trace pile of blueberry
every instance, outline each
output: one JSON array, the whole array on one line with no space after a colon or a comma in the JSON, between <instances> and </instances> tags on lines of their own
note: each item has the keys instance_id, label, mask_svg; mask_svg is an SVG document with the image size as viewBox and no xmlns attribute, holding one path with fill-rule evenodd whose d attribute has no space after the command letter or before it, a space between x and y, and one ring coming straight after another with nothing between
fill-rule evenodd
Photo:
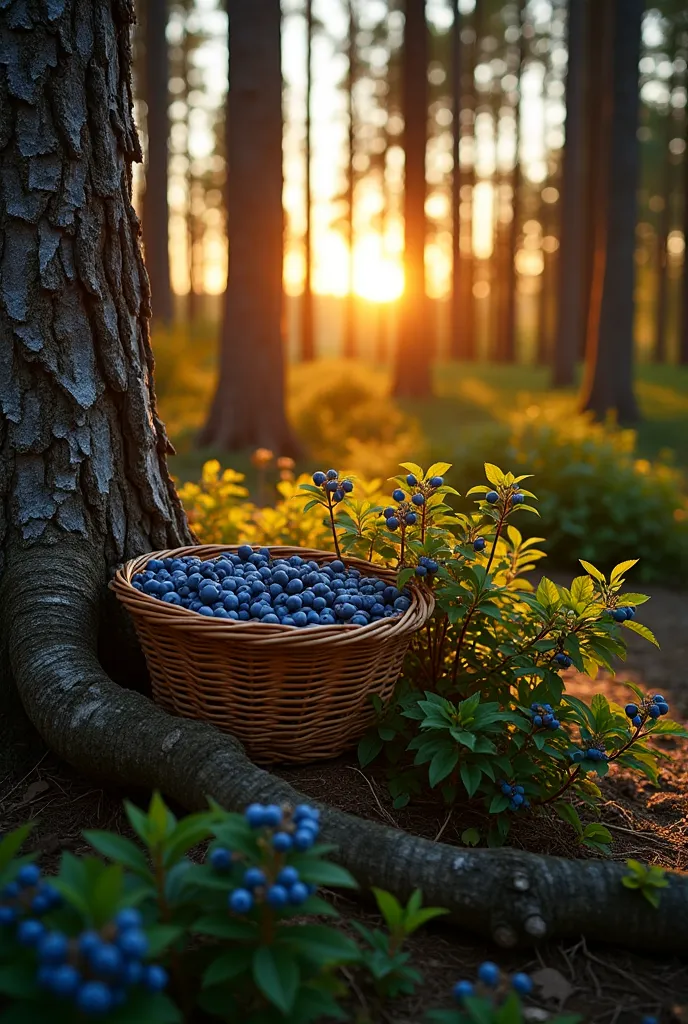
<instances>
[{"instance_id":1,"label":"pile of blueberry","mask_svg":"<svg viewBox=\"0 0 688 1024\"><path fill-rule=\"evenodd\" d=\"M265 903L277 911L288 905L300 906L316 891L316 887L302 881L296 868L283 862L281 867L278 862L272 877L261 868L253 866L246 869L241 885L230 892L228 902L229 909L236 914L247 914L258 903ZM291 852L305 852L313 846L319 833L319 811L307 805L298 805L293 811L274 805L251 804L246 810L245 819L252 829L263 832L263 837L276 855L285 855ZM235 862L231 852L223 847L215 847L209 854L209 863L217 872L228 872Z\"/></svg>"},{"instance_id":2,"label":"pile of blueberry","mask_svg":"<svg viewBox=\"0 0 688 1024\"><path fill-rule=\"evenodd\" d=\"M162 991L167 986L167 973L160 965L142 963L148 951L148 940L142 928L142 919L138 909L124 909L100 931L85 931L72 939L60 931L49 929L39 917L61 903L61 896L49 883L42 881L38 867L32 864L21 867L16 880L4 887L0 907L0 925L14 926L16 941L25 948L34 950L38 961L36 980L41 989L55 996L73 1001L77 1009L85 1016L100 1016L126 1003L128 990L136 986L152 992Z\"/></svg>"},{"instance_id":3,"label":"pile of blueberry","mask_svg":"<svg viewBox=\"0 0 688 1024\"><path fill-rule=\"evenodd\" d=\"M51 884L42 879L40 869L35 864L26 864L20 868L16 879L4 886L0 895L0 926L8 926L23 922L28 914L38 918L61 904L61 895Z\"/></svg>"},{"instance_id":4,"label":"pile of blueberry","mask_svg":"<svg viewBox=\"0 0 688 1024\"><path fill-rule=\"evenodd\" d=\"M664 696L660 694L657 694L642 701L640 705L633 703L629 703L625 708L625 713L635 727L640 727L648 717L654 720L669 713L669 705Z\"/></svg>"},{"instance_id":5,"label":"pile of blueberry","mask_svg":"<svg viewBox=\"0 0 688 1024\"><path fill-rule=\"evenodd\" d=\"M614 620L619 623L622 623L627 620L634 620L636 613L636 609L632 606L624 606L608 610Z\"/></svg>"},{"instance_id":6,"label":"pile of blueberry","mask_svg":"<svg viewBox=\"0 0 688 1024\"><path fill-rule=\"evenodd\" d=\"M511 784L501 779L498 783L503 795L509 798L509 809L513 811L518 811L522 809L528 809L531 803L525 795L525 790L523 786L519 784Z\"/></svg>"},{"instance_id":7,"label":"pile of blueberry","mask_svg":"<svg viewBox=\"0 0 688 1024\"><path fill-rule=\"evenodd\" d=\"M418 561L415 571L416 575L422 578L434 576L433 575L438 571L439 565L436 561L426 556L421 556Z\"/></svg>"},{"instance_id":8,"label":"pile of blueberry","mask_svg":"<svg viewBox=\"0 0 688 1024\"><path fill-rule=\"evenodd\" d=\"M499 968L495 963L487 961L480 964L477 973L477 984L466 980L459 981L454 987L453 994L456 1001L461 1005L466 998L488 994L506 997L510 989L521 995L529 995L533 989L533 984L529 975L522 972L516 973L509 978L502 975Z\"/></svg>"},{"instance_id":9,"label":"pile of blueberry","mask_svg":"<svg viewBox=\"0 0 688 1024\"><path fill-rule=\"evenodd\" d=\"M560 723L556 717L553 709L550 704L541 704L535 701L530 708L533 725L537 728L548 728L552 730L556 730L560 727Z\"/></svg>"},{"instance_id":10,"label":"pile of blueberry","mask_svg":"<svg viewBox=\"0 0 688 1024\"><path fill-rule=\"evenodd\" d=\"M348 479L339 480L339 475L337 470L331 469L326 473L319 471L314 473L312 478L315 486L321 487L328 497L332 504L336 504L342 501L349 494L353 491L354 487L352 481Z\"/></svg>"},{"instance_id":11,"label":"pile of blueberry","mask_svg":"<svg viewBox=\"0 0 688 1024\"><path fill-rule=\"evenodd\" d=\"M131 581L135 589L165 602L195 611L204 616L228 620L253 621L299 627L348 623L361 626L405 613L411 605L410 594L375 577L364 576L356 569L348 568L338 559L323 566L295 555L287 559L272 559L267 548L256 550L244 544L237 551L206 562L195 556L149 560L145 571L137 573Z\"/></svg>"}]
</instances>

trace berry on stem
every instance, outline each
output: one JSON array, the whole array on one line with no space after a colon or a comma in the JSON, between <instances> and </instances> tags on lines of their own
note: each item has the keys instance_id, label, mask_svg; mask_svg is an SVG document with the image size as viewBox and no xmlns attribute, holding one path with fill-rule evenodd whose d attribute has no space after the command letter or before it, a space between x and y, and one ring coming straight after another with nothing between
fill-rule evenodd
<instances>
[{"instance_id":1,"label":"berry on stem","mask_svg":"<svg viewBox=\"0 0 688 1024\"><path fill-rule=\"evenodd\" d=\"M491 490L485 495L485 499L488 503L493 504L497 503L499 499L499 495L497 491Z\"/></svg>"},{"instance_id":2,"label":"berry on stem","mask_svg":"<svg viewBox=\"0 0 688 1024\"><path fill-rule=\"evenodd\" d=\"M496 987L500 978L500 971L498 966L492 962L486 961L481 964L478 969L477 975L480 981L488 987Z\"/></svg>"}]
</instances>

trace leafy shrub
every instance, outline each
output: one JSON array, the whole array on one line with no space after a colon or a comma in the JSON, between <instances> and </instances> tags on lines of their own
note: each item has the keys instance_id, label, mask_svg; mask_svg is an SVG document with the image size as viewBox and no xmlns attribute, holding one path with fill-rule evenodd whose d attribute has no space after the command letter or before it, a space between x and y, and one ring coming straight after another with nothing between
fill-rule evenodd
<instances>
[{"instance_id":1,"label":"leafy shrub","mask_svg":"<svg viewBox=\"0 0 688 1024\"><path fill-rule=\"evenodd\" d=\"M641 579L682 583L688 571L688 505L683 474L669 463L638 458L636 432L610 428L583 416L564 417L538 410L537 415L515 418L510 429L474 431L453 454L456 469L466 479L474 478L494 450L503 450L503 458L519 470L531 472L537 476L542 533L547 536L549 557L558 565L570 567L579 556L609 569L631 551L639 558Z\"/></svg>"}]
</instances>

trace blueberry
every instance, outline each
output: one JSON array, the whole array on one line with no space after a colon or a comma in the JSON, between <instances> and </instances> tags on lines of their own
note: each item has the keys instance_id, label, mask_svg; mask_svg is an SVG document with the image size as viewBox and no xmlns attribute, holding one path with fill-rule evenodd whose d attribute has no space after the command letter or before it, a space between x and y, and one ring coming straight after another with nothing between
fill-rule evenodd
<instances>
[{"instance_id":1,"label":"blueberry","mask_svg":"<svg viewBox=\"0 0 688 1024\"><path fill-rule=\"evenodd\" d=\"M364 613L358 613L351 618L351 623L359 626L368 624L369 620Z\"/></svg>"},{"instance_id":2,"label":"blueberry","mask_svg":"<svg viewBox=\"0 0 688 1024\"><path fill-rule=\"evenodd\" d=\"M116 946L109 944L103 944L94 950L90 958L90 963L95 973L108 977L115 977L119 972L122 966L122 955L120 951ZM128 931L123 934L122 939L130 933Z\"/></svg>"},{"instance_id":3,"label":"blueberry","mask_svg":"<svg viewBox=\"0 0 688 1024\"><path fill-rule=\"evenodd\" d=\"M633 703L628 703L625 708L625 713L628 717L632 719L638 715L639 709L637 705Z\"/></svg>"},{"instance_id":4,"label":"blueberry","mask_svg":"<svg viewBox=\"0 0 688 1024\"><path fill-rule=\"evenodd\" d=\"M382 514L385 519L388 519L394 517L396 512L396 509L392 507L388 507L384 509Z\"/></svg>"},{"instance_id":5,"label":"blueberry","mask_svg":"<svg viewBox=\"0 0 688 1024\"><path fill-rule=\"evenodd\" d=\"M266 881L265 873L259 868L255 867L251 867L245 871L243 882L244 886L248 889L253 889L265 885Z\"/></svg>"},{"instance_id":6,"label":"blueberry","mask_svg":"<svg viewBox=\"0 0 688 1024\"><path fill-rule=\"evenodd\" d=\"M244 816L250 827L255 828L259 828L266 824L265 817L265 812L266 808L260 804L256 803L249 805L245 811Z\"/></svg>"},{"instance_id":7,"label":"blueberry","mask_svg":"<svg viewBox=\"0 0 688 1024\"><path fill-rule=\"evenodd\" d=\"M330 480L337 480L338 478L338 471L334 469L331 469L327 471L327 479Z\"/></svg>"},{"instance_id":8,"label":"blueberry","mask_svg":"<svg viewBox=\"0 0 688 1024\"><path fill-rule=\"evenodd\" d=\"M273 583L278 584L282 587L286 587L289 582L289 578L287 574L284 570L280 569L273 573Z\"/></svg>"},{"instance_id":9,"label":"blueberry","mask_svg":"<svg viewBox=\"0 0 688 1024\"><path fill-rule=\"evenodd\" d=\"M438 488L442 486L444 482L443 477L439 476L434 476L429 480L430 485L434 488Z\"/></svg>"},{"instance_id":10,"label":"blueberry","mask_svg":"<svg viewBox=\"0 0 688 1024\"><path fill-rule=\"evenodd\" d=\"M286 866L278 873L276 882L286 888L289 888L301 880L300 878L298 870L292 866Z\"/></svg>"},{"instance_id":11,"label":"blueberry","mask_svg":"<svg viewBox=\"0 0 688 1024\"><path fill-rule=\"evenodd\" d=\"M118 948L125 957L133 959L141 959L146 956L148 949L148 940L144 932L139 929L130 928L123 932L117 941Z\"/></svg>"},{"instance_id":12,"label":"blueberry","mask_svg":"<svg viewBox=\"0 0 688 1024\"><path fill-rule=\"evenodd\" d=\"M493 490L488 492L485 496L485 500L491 504L495 504L499 499L499 493Z\"/></svg>"},{"instance_id":13,"label":"blueberry","mask_svg":"<svg viewBox=\"0 0 688 1024\"><path fill-rule=\"evenodd\" d=\"M301 628L308 624L308 617L304 611L298 611L293 613L292 617L294 625Z\"/></svg>"},{"instance_id":14,"label":"blueberry","mask_svg":"<svg viewBox=\"0 0 688 1024\"><path fill-rule=\"evenodd\" d=\"M281 823L283 815L282 809L276 804L265 805L263 809L263 823L270 827L276 827Z\"/></svg>"},{"instance_id":15,"label":"blueberry","mask_svg":"<svg viewBox=\"0 0 688 1024\"><path fill-rule=\"evenodd\" d=\"M538 714L534 715L532 720L534 725L538 728L543 725L543 717Z\"/></svg>"},{"instance_id":16,"label":"blueberry","mask_svg":"<svg viewBox=\"0 0 688 1024\"><path fill-rule=\"evenodd\" d=\"M667 703L666 699L663 695L659 694L655 694L652 699L656 702L658 702Z\"/></svg>"},{"instance_id":17,"label":"blueberry","mask_svg":"<svg viewBox=\"0 0 688 1024\"><path fill-rule=\"evenodd\" d=\"M512 983L512 987L519 995L527 995L531 993L533 988L533 984L529 975L522 972L518 972L512 976L511 983Z\"/></svg>"},{"instance_id":18,"label":"blueberry","mask_svg":"<svg viewBox=\"0 0 688 1024\"><path fill-rule=\"evenodd\" d=\"M543 724L547 726L549 726L553 720L553 715L549 713L548 713L543 716Z\"/></svg>"},{"instance_id":19,"label":"blueberry","mask_svg":"<svg viewBox=\"0 0 688 1024\"><path fill-rule=\"evenodd\" d=\"M406 478L407 484L412 487L417 485L418 481L414 474L409 473Z\"/></svg>"},{"instance_id":20,"label":"blueberry","mask_svg":"<svg viewBox=\"0 0 688 1024\"><path fill-rule=\"evenodd\" d=\"M165 989L168 983L168 975L166 970L160 965L153 964L146 966L143 978L144 987L151 992L159 992Z\"/></svg>"},{"instance_id":21,"label":"blueberry","mask_svg":"<svg viewBox=\"0 0 688 1024\"><path fill-rule=\"evenodd\" d=\"M338 617L347 620L353 618L357 611L354 605L348 602L343 603L338 605L336 610Z\"/></svg>"},{"instance_id":22,"label":"blueberry","mask_svg":"<svg viewBox=\"0 0 688 1024\"><path fill-rule=\"evenodd\" d=\"M518 493L513 493L511 496L511 505L514 506L522 504L525 502L525 495Z\"/></svg>"},{"instance_id":23,"label":"blueberry","mask_svg":"<svg viewBox=\"0 0 688 1024\"><path fill-rule=\"evenodd\" d=\"M631 721L631 722L636 728L641 726L642 724L642 719L640 715L636 715Z\"/></svg>"},{"instance_id":24,"label":"blueberry","mask_svg":"<svg viewBox=\"0 0 688 1024\"><path fill-rule=\"evenodd\" d=\"M425 503L425 498L422 493L417 493L412 496L411 500L413 504L419 507L423 506Z\"/></svg>"},{"instance_id":25,"label":"blueberry","mask_svg":"<svg viewBox=\"0 0 688 1024\"><path fill-rule=\"evenodd\" d=\"M78 970L70 964L65 964L52 970L49 985L50 990L56 995L68 997L73 995L77 990L81 981L81 976Z\"/></svg>"},{"instance_id":26,"label":"blueberry","mask_svg":"<svg viewBox=\"0 0 688 1024\"><path fill-rule=\"evenodd\" d=\"M425 564L428 570L428 573L433 574L438 571L439 565L436 561L431 559L427 559Z\"/></svg>"},{"instance_id":27,"label":"blueberry","mask_svg":"<svg viewBox=\"0 0 688 1024\"><path fill-rule=\"evenodd\" d=\"M555 730L559 728L560 726L560 722L555 718L549 723L549 727L551 730Z\"/></svg>"},{"instance_id":28,"label":"blueberry","mask_svg":"<svg viewBox=\"0 0 688 1024\"><path fill-rule=\"evenodd\" d=\"M308 887L302 882L298 881L292 885L288 895L289 903L297 906L305 903L309 896L310 895Z\"/></svg>"},{"instance_id":29,"label":"blueberry","mask_svg":"<svg viewBox=\"0 0 688 1024\"><path fill-rule=\"evenodd\" d=\"M626 621L627 615L625 608L618 608L613 610L612 615L614 620L619 623Z\"/></svg>"},{"instance_id":30,"label":"blueberry","mask_svg":"<svg viewBox=\"0 0 688 1024\"><path fill-rule=\"evenodd\" d=\"M275 909L279 909L285 906L289 898L289 894L286 888L278 884L276 884L269 887L266 896L266 902Z\"/></svg>"},{"instance_id":31,"label":"blueberry","mask_svg":"<svg viewBox=\"0 0 688 1024\"><path fill-rule=\"evenodd\" d=\"M405 515L405 521L407 525L411 526L415 525L417 521L417 517L415 513L410 512Z\"/></svg>"},{"instance_id":32,"label":"blueberry","mask_svg":"<svg viewBox=\"0 0 688 1024\"><path fill-rule=\"evenodd\" d=\"M41 873L40 868L34 864L27 864L22 867L18 873L17 877L17 881L20 887L25 888L35 886L39 881Z\"/></svg>"},{"instance_id":33,"label":"blueberry","mask_svg":"<svg viewBox=\"0 0 688 1024\"><path fill-rule=\"evenodd\" d=\"M78 947L80 952L85 956L90 957L96 949L100 948L102 944L102 939L98 933L94 931L85 931L80 936L78 940Z\"/></svg>"},{"instance_id":34,"label":"blueberry","mask_svg":"<svg viewBox=\"0 0 688 1024\"><path fill-rule=\"evenodd\" d=\"M330 563L329 568L335 573L342 573L346 571L345 564L339 559L335 559Z\"/></svg>"},{"instance_id":35,"label":"blueberry","mask_svg":"<svg viewBox=\"0 0 688 1024\"><path fill-rule=\"evenodd\" d=\"M500 978L500 971L497 965L492 962L486 961L481 964L478 969L477 975L480 981L488 987L496 987Z\"/></svg>"},{"instance_id":36,"label":"blueberry","mask_svg":"<svg viewBox=\"0 0 688 1024\"><path fill-rule=\"evenodd\" d=\"M524 802L524 798L522 794L518 793L514 793L512 797L512 802L517 808Z\"/></svg>"},{"instance_id":37,"label":"blueberry","mask_svg":"<svg viewBox=\"0 0 688 1024\"><path fill-rule=\"evenodd\" d=\"M134 908L125 908L116 915L114 920L116 925L121 931L129 928L141 928L143 923L143 918L140 912Z\"/></svg>"},{"instance_id":38,"label":"blueberry","mask_svg":"<svg viewBox=\"0 0 688 1024\"><path fill-rule=\"evenodd\" d=\"M665 702L656 702L656 706L659 710L662 716L666 715L669 711L669 705Z\"/></svg>"},{"instance_id":39,"label":"blueberry","mask_svg":"<svg viewBox=\"0 0 688 1024\"><path fill-rule=\"evenodd\" d=\"M293 846L297 851L302 852L308 849L313 845L315 837L312 830L309 829L299 828L293 838Z\"/></svg>"},{"instance_id":40,"label":"blueberry","mask_svg":"<svg viewBox=\"0 0 688 1024\"><path fill-rule=\"evenodd\" d=\"M457 1003L462 1003L464 999L473 995L474 991L474 986L469 980L463 980L456 983L453 989L453 996Z\"/></svg>"},{"instance_id":41,"label":"blueberry","mask_svg":"<svg viewBox=\"0 0 688 1024\"><path fill-rule=\"evenodd\" d=\"M503 783L501 786L501 790L503 795L510 796L512 795L512 787L507 783Z\"/></svg>"},{"instance_id":42,"label":"blueberry","mask_svg":"<svg viewBox=\"0 0 688 1024\"><path fill-rule=\"evenodd\" d=\"M479 537L474 540L473 545L474 550L477 552L484 550L486 546L486 542L483 537Z\"/></svg>"},{"instance_id":43,"label":"blueberry","mask_svg":"<svg viewBox=\"0 0 688 1024\"><path fill-rule=\"evenodd\" d=\"M248 562L251 557L253 553L253 548L249 545L245 544L238 547L237 553L242 562Z\"/></svg>"},{"instance_id":44,"label":"blueberry","mask_svg":"<svg viewBox=\"0 0 688 1024\"><path fill-rule=\"evenodd\" d=\"M0 905L0 926L6 926L14 923L17 915L15 909L12 907Z\"/></svg>"},{"instance_id":45,"label":"blueberry","mask_svg":"<svg viewBox=\"0 0 688 1024\"><path fill-rule=\"evenodd\" d=\"M39 958L42 964L53 965L58 965L64 962L68 954L69 948L69 944L66 936L59 932L52 932L39 941L38 952Z\"/></svg>"},{"instance_id":46,"label":"blueberry","mask_svg":"<svg viewBox=\"0 0 688 1024\"><path fill-rule=\"evenodd\" d=\"M312 478L315 485L319 487L324 483L325 483L326 477L325 473L319 471L314 473Z\"/></svg>"},{"instance_id":47,"label":"blueberry","mask_svg":"<svg viewBox=\"0 0 688 1024\"><path fill-rule=\"evenodd\" d=\"M525 788L521 785L515 785L513 788L514 793L522 795L525 793Z\"/></svg>"},{"instance_id":48,"label":"blueberry","mask_svg":"<svg viewBox=\"0 0 688 1024\"><path fill-rule=\"evenodd\" d=\"M341 485L342 490L346 493L352 493L354 484L349 480L344 480Z\"/></svg>"},{"instance_id":49,"label":"blueberry","mask_svg":"<svg viewBox=\"0 0 688 1024\"><path fill-rule=\"evenodd\" d=\"M627 619L634 619L636 614L636 609L632 606L628 606L625 608Z\"/></svg>"},{"instance_id":50,"label":"blueberry","mask_svg":"<svg viewBox=\"0 0 688 1024\"><path fill-rule=\"evenodd\" d=\"M418 565L415 570L415 574L421 578L426 576L428 572L427 567L422 565Z\"/></svg>"},{"instance_id":51,"label":"blueberry","mask_svg":"<svg viewBox=\"0 0 688 1024\"><path fill-rule=\"evenodd\" d=\"M297 578L289 580L287 584L286 591L288 595L300 594L303 590L303 584L301 580Z\"/></svg>"},{"instance_id":52,"label":"blueberry","mask_svg":"<svg viewBox=\"0 0 688 1024\"><path fill-rule=\"evenodd\" d=\"M327 491L331 493L336 493L339 489L339 483L335 480L328 480L325 486Z\"/></svg>"},{"instance_id":53,"label":"blueberry","mask_svg":"<svg viewBox=\"0 0 688 1024\"><path fill-rule=\"evenodd\" d=\"M394 603L394 609L398 611L405 612L410 608L410 601L407 597L403 596L396 599Z\"/></svg>"},{"instance_id":54,"label":"blueberry","mask_svg":"<svg viewBox=\"0 0 688 1024\"><path fill-rule=\"evenodd\" d=\"M255 602L250 605L249 611L251 618L260 618L263 608L263 604L259 602Z\"/></svg>"},{"instance_id":55,"label":"blueberry","mask_svg":"<svg viewBox=\"0 0 688 1024\"><path fill-rule=\"evenodd\" d=\"M345 498L345 493L343 489L339 488L334 492L334 498L336 502L340 502Z\"/></svg>"},{"instance_id":56,"label":"blueberry","mask_svg":"<svg viewBox=\"0 0 688 1024\"><path fill-rule=\"evenodd\" d=\"M401 489L397 488L392 493L393 499L397 502L403 502L406 497L404 493Z\"/></svg>"},{"instance_id":57,"label":"blueberry","mask_svg":"<svg viewBox=\"0 0 688 1024\"><path fill-rule=\"evenodd\" d=\"M102 1015L108 1013L113 1005L112 995L107 985L99 981L86 981L78 990L76 997L76 1004L79 1010L86 1014Z\"/></svg>"},{"instance_id":58,"label":"blueberry","mask_svg":"<svg viewBox=\"0 0 688 1024\"><path fill-rule=\"evenodd\" d=\"M659 705L653 704L649 709L648 714L650 718L655 719L659 718L661 713Z\"/></svg>"},{"instance_id":59,"label":"blueberry","mask_svg":"<svg viewBox=\"0 0 688 1024\"><path fill-rule=\"evenodd\" d=\"M19 924L16 935L18 943L24 946L32 946L36 945L45 933L45 927L40 921L32 919L25 919Z\"/></svg>"},{"instance_id":60,"label":"blueberry","mask_svg":"<svg viewBox=\"0 0 688 1024\"><path fill-rule=\"evenodd\" d=\"M214 615L213 609L206 605L202 605L201 607L197 609L199 614L203 615L207 617L213 617ZM248 618L248 614L246 617Z\"/></svg>"},{"instance_id":61,"label":"blueberry","mask_svg":"<svg viewBox=\"0 0 688 1024\"><path fill-rule=\"evenodd\" d=\"M228 903L230 910L236 913L241 914L247 913L253 907L254 901L252 894L246 889L242 888L238 888L233 891L229 897Z\"/></svg>"}]
</instances>

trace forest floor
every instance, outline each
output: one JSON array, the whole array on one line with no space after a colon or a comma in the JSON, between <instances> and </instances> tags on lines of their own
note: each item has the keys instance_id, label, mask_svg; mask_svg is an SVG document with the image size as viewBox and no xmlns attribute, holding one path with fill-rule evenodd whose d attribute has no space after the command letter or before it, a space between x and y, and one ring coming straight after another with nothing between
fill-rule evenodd
<instances>
[{"instance_id":1,"label":"forest floor","mask_svg":"<svg viewBox=\"0 0 688 1024\"><path fill-rule=\"evenodd\" d=\"M452 1005L448 994L458 978L474 978L477 965L484 959L494 959L506 970L527 970L535 976L536 994L528 1020L538 1021L560 1009L581 1014L584 1021L599 1024L640 1024L643 1014L654 1014L664 1021L688 1022L688 998L688 963L595 944L592 936L567 943L547 943L535 950L505 954L484 941L440 927L431 927L414 936L408 946L414 964L425 977L415 996L380 1009L353 985L353 1012L366 1010L374 1024L420 1024L427 1008ZM86 828L109 829L131 834L120 804L124 795L137 801L137 795L108 789L77 774L47 751L39 751L29 763L25 751L0 751L0 829L6 831L28 820L36 823L31 842L47 871L55 868L61 849L83 854L88 849L80 834ZM658 790L618 769L603 781L602 821L614 834L613 858L633 858L680 870L688 870L688 745L665 743L672 760L663 763ZM402 811L392 810L381 773L373 768L360 772L354 756L298 768L278 769L278 773L315 799L321 799L341 809L435 839L442 829L442 842L459 844L462 830L481 821L481 811L467 810L450 818L436 805L415 805ZM593 684L572 672L567 683L572 692L588 695L599 690L625 704L624 678L665 693L672 706L672 718L688 721L688 687L684 673L688 657L688 594L649 587L653 599L643 610L643 621L658 635L660 651L632 636L628 660L615 679L602 676ZM509 844L540 853L571 857L594 856L577 844L572 831L555 817L530 817L514 823ZM375 914L355 901L335 894L331 897L346 918L377 924Z\"/></svg>"}]
</instances>

